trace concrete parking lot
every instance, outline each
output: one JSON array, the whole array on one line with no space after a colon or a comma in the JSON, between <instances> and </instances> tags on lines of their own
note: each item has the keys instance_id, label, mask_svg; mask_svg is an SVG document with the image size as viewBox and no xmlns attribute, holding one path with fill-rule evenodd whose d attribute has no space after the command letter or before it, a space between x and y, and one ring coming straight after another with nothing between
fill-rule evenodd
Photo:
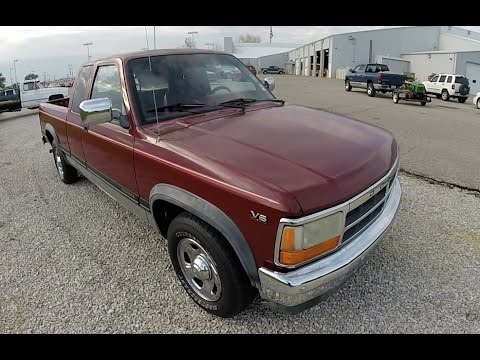
<instances>
[{"instance_id":1,"label":"concrete parking lot","mask_svg":"<svg viewBox=\"0 0 480 360\"><path fill-rule=\"evenodd\" d=\"M390 130L399 141L401 152L401 168L410 172L473 189L480 190L480 112L472 103L472 97L462 105L456 99L445 102L435 98L424 107L417 103L402 102L394 105L390 94L377 93L375 98L368 97L365 90L355 89L349 93L345 91L342 80L283 75L272 75L276 80L276 87L274 92L278 98L284 99L291 103L325 110L375 124ZM262 80L265 75L258 75Z\"/></svg>"},{"instance_id":2,"label":"concrete parking lot","mask_svg":"<svg viewBox=\"0 0 480 360\"><path fill-rule=\"evenodd\" d=\"M405 174L400 176L404 194L398 217L391 233L344 288L324 302L298 315L290 316L268 310L257 300L243 313L232 319L216 318L204 312L190 300L178 281L170 264L165 240L85 179L67 186L58 179L49 147L40 144L38 115L34 114L0 122L0 332L5 333L92 333L154 332L159 333L472 333L480 333L480 223L478 219L480 204L478 193L436 184ZM465 104L435 102L424 107L406 104L395 105L387 98L370 98L360 91L348 95L336 80L319 80L333 84L325 89L321 86L303 85L319 79L284 77L278 81L277 95L291 102L343 113L392 127L403 149L402 167L438 178L440 151L448 151L439 143L450 140L453 151L474 148L474 117L478 115ZM479 170L464 168L466 164L456 164L452 154L443 161L452 167L452 180L458 182ZM479 161L471 152L464 160L472 166ZM417 121L398 122L408 114L416 114ZM471 134L464 133L459 124L468 124ZM420 143L410 142L408 134ZM459 107L457 112L449 107Z\"/></svg>"}]
</instances>

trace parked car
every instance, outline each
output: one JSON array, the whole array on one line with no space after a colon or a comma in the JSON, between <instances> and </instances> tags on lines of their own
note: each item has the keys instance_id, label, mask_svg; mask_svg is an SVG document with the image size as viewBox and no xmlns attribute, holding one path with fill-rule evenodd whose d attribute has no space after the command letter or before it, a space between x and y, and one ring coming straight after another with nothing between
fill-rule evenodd
<instances>
[{"instance_id":1,"label":"parked car","mask_svg":"<svg viewBox=\"0 0 480 360\"><path fill-rule=\"evenodd\" d=\"M451 74L444 74L444 73L433 76L429 82L428 80L423 82L424 85L428 94L436 95L437 98L441 98L442 100L447 101L451 98L456 98L460 103L464 103L468 98L470 89L468 80L465 76L461 75Z\"/></svg>"},{"instance_id":2,"label":"parked car","mask_svg":"<svg viewBox=\"0 0 480 360\"><path fill-rule=\"evenodd\" d=\"M80 68L72 97L41 104L39 112L40 129L43 141L51 145L58 176L66 184L74 182L80 173L160 232L166 239L173 268L186 292L201 308L217 316L230 317L240 312L250 303L257 292L275 309L297 312L312 306L340 287L359 267L392 226L401 200L401 187L398 179L399 149L393 135L380 127L323 111L287 104L273 95L274 79L267 76L268 88L237 58L229 54L190 49L174 49L132 53L90 62ZM245 74L248 82L239 86L231 80L213 88L206 74L205 62L229 66ZM62 212L57 205L51 212Z\"/></svg>"},{"instance_id":3,"label":"parked car","mask_svg":"<svg viewBox=\"0 0 480 360\"><path fill-rule=\"evenodd\" d=\"M261 71L264 74L284 74L284 68L282 68L275 66L270 66L266 68L262 68Z\"/></svg>"},{"instance_id":4,"label":"parked car","mask_svg":"<svg viewBox=\"0 0 480 360\"><path fill-rule=\"evenodd\" d=\"M250 70L252 74L256 76L257 74L257 72L254 66L252 65L246 65L249 70Z\"/></svg>"},{"instance_id":5,"label":"parked car","mask_svg":"<svg viewBox=\"0 0 480 360\"><path fill-rule=\"evenodd\" d=\"M18 110L18 105L20 108L30 108L28 109L38 108L41 102L68 97L69 88L65 87L52 87L44 88L38 79L33 80L27 80L20 82L19 99L19 103L14 106L12 111Z\"/></svg>"},{"instance_id":6,"label":"parked car","mask_svg":"<svg viewBox=\"0 0 480 360\"><path fill-rule=\"evenodd\" d=\"M473 104L476 105L477 109L479 109L480 111L480 93L479 91L473 99Z\"/></svg>"},{"instance_id":7,"label":"parked car","mask_svg":"<svg viewBox=\"0 0 480 360\"><path fill-rule=\"evenodd\" d=\"M7 89L5 90L0 90L0 112L11 111L20 111L21 109L21 103L19 95L15 89Z\"/></svg>"},{"instance_id":8,"label":"parked car","mask_svg":"<svg viewBox=\"0 0 480 360\"><path fill-rule=\"evenodd\" d=\"M360 88L367 89L367 95L373 98L376 94L376 91L380 91L383 93L391 92L404 85L404 83L407 78L405 75L390 73L389 67L384 64L362 64L357 66L353 69L349 69L345 78L345 90L350 91L354 88Z\"/></svg>"}]
</instances>

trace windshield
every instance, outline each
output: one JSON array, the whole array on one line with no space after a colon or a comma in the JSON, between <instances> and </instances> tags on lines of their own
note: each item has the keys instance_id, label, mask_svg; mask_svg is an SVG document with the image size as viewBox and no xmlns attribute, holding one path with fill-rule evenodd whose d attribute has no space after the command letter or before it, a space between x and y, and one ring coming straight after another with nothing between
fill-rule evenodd
<instances>
[{"instance_id":1,"label":"windshield","mask_svg":"<svg viewBox=\"0 0 480 360\"><path fill-rule=\"evenodd\" d=\"M250 70L234 56L226 54L181 54L177 55L163 55L133 59L127 63L127 71L129 80L140 111L141 120L143 124L155 123L157 114L160 121L168 120L176 117L188 115L192 112L206 112L216 110L224 103L235 99L246 98L256 101L275 100L274 96L267 90L256 76L252 74Z\"/></svg>"}]
</instances>

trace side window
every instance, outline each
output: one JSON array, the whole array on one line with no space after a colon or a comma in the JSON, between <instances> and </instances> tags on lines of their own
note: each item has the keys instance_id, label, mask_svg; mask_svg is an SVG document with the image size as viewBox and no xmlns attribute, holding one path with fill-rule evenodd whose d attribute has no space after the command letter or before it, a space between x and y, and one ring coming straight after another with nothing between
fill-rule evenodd
<instances>
[{"instance_id":1,"label":"side window","mask_svg":"<svg viewBox=\"0 0 480 360\"><path fill-rule=\"evenodd\" d=\"M364 72L365 70L365 65L360 65L358 66L354 69L356 72Z\"/></svg>"},{"instance_id":2,"label":"side window","mask_svg":"<svg viewBox=\"0 0 480 360\"><path fill-rule=\"evenodd\" d=\"M439 79L439 82L443 82L441 83L445 82L446 76L447 75L441 75Z\"/></svg>"},{"instance_id":3,"label":"side window","mask_svg":"<svg viewBox=\"0 0 480 360\"><path fill-rule=\"evenodd\" d=\"M438 77L440 76L437 75L435 76L431 79L431 82L437 82L438 81Z\"/></svg>"},{"instance_id":4,"label":"side window","mask_svg":"<svg viewBox=\"0 0 480 360\"><path fill-rule=\"evenodd\" d=\"M76 113L80 112L79 106L81 102L85 100L87 83L90 76L92 70L92 66L90 65L88 66L84 66L80 72L76 81L72 101L71 111Z\"/></svg>"},{"instance_id":5,"label":"side window","mask_svg":"<svg viewBox=\"0 0 480 360\"><path fill-rule=\"evenodd\" d=\"M373 73L376 71L376 65L368 65L366 68L366 72Z\"/></svg>"},{"instance_id":6,"label":"side window","mask_svg":"<svg viewBox=\"0 0 480 360\"><path fill-rule=\"evenodd\" d=\"M120 78L118 69L117 65L105 65L103 66L99 66L95 77L92 90L91 99L100 98L108 98L111 100L113 109L119 109L122 113L123 103L121 92Z\"/></svg>"},{"instance_id":7,"label":"side window","mask_svg":"<svg viewBox=\"0 0 480 360\"><path fill-rule=\"evenodd\" d=\"M26 91L35 90L35 84L34 82L30 82L28 83L24 83L23 86L23 91Z\"/></svg>"},{"instance_id":8,"label":"side window","mask_svg":"<svg viewBox=\"0 0 480 360\"><path fill-rule=\"evenodd\" d=\"M446 83L447 81L447 83L451 83L452 81L452 76L448 76Z\"/></svg>"}]
</instances>

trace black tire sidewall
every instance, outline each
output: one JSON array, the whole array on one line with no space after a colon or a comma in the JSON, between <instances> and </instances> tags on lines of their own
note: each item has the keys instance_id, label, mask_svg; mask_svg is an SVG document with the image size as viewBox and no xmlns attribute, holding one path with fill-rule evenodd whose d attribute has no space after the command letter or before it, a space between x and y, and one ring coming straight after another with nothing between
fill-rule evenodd
<instances>
[{"instance_id":1,"label":"black tire sidewall","mask_svg":"<svg viewBox=\"0 0 480 360\"><path fill-rule=\"evenodd\" d=\"M57 145L58 144L54 143L52 145L53 150L52 155L53 153L53 158L55 165L56 170L59 177L65 184L70 184L74 182L78 179L78 174L77 170L68 164L62 151ZM56 160L56 156L57 152L59 156L60 156L63 170L63 178L62 176L58 170L57 162Z\"/></svg>"},{"instance_id":2,"label":"black tire sidewall","mask_svg":"<svg viewBox=\"0 0 480 360\"><path fill-rule=\"evenodd\" d=\"M222 317L229 317L233 316L244 309L251 299L249 292L253 290L244 272L235 255L229 246L224 243L224 239L206 224L190 215L182 214L174 219L170 225L167 233L169 255L174 269L183 287L194 301L198 305L209 313ZM178 262L177 249L179 242L185 238L191 238L200 244L208 253L215 263L222 286L222 292L220 297L217 301L211 302L200 297L191 287L186 279Z\"/></svg>"},{"instance_id":3,"label":"black tire sidewall","mask_svg":"<svg viewBox=\"0 0 480 360\"><path fill-rule=\"evenodd\" d=\"M345 82L345 87L346 91L351 91L352 87L350 81L347 79Z\"/></svg>"},{"instance_id":4,"label":"black tire sidewall","mask_svg":"<svg viewBox=\"0 0 480 360\"><path fill-rule=\"evenodd\" d=\"M58 175L63 182L65 182L65 173L66 165L67 165L64 159L64 157L61 151L58 147L54 145L53 148L53 157L56 170ZM57 154L60 156L62 165L63 173L63 175L60 174L58 167L57 160L56 158Z\"/></svg>"},{"instance_id":5,"label":"black tire sidewall","mask_svg":"<svg viewBox=\"0 0 480 360\"><path fill-rule=\"evenodd\" d=\"M374 97L375 95L376 90L375 89L372 83L368 83L367 86L367 95L371 97ZM369 88L371 90L370 93L368 92Z\"/></svg>"}]
</instances>

